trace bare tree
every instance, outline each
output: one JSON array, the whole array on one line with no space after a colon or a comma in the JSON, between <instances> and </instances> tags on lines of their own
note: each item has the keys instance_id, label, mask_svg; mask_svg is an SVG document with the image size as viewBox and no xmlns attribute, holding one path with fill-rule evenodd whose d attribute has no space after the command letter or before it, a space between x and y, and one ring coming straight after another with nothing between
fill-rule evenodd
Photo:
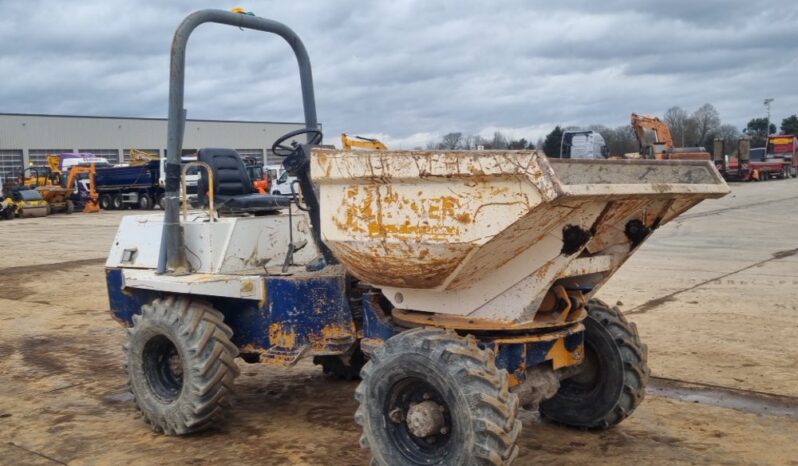
<instances>
[{"instance_id":1,"label":"bare tree","mask_svg":"<svg viewBox=\"0 0 798 466\"><path fill-rule=\"evenodd\" d=\"M720 117L718 112L712 104L706 103L694 112L691 117L695 121L696 127L696 140L694 146L702 145L711 147L711 139L721 125Z\"/></svg>"},{"instance_id":2,"label":"bare tree","mask_svg":"<svg viewBox=\"0 0 798 466\"><path fill-rule=\"evenodd\" d=\"M594 125L589 128L597 132L602 135L607 145L608 150L611 155L622 155L627 153L636 152L639 150L638 144L633 130L630 124L612 129L601 125Z\"/></svg>"},{"instance_id":3,"label":"bare tree","mask_svg":"<svg viewBox=\"0 0 798 466\"><path fill-rule=\"evenodd\" d=\"M727 153L735 153L736 151L737 142L742 135L736 126L728 124L721 124L712 137L712 139L719 138L724 140ZM713 151L712 146L705 148L710 151Z\"/></svg>"},{"instance_id":4,"label":"bare tree","mask_svg":"<svg viewBox=\"0 0 798 466\"><path fill-rule=\"evenodd\" d=\"M500 150L507 149L509 143L507 138L499 131L495 131L493 137L490 142L490 148L493 149Z\"/></svg>"},{"instance_id":5,"label":"bare tree","mask_svg":"<svg viewBox=\"0 0 798 466\"><path fill-rule=\"evenodd\" d=\"M461 148L461 144L463 140L463 134L460 132L451 132L444 135L439 145L439 149L444 149L453 150Z\"/></svg>"},{"instance_id":6,"label":"bare tree","mask_svg":"<svg viewBox=\"0 0 798 466\"><path fill-rule=\"evenodd\" d=\"M688 113L680 107L676 106L666 110L663 118L670 130L674 143L682 147L685 147L691 135L689 134L695 125Z\"/></svg>"}]
</instances>

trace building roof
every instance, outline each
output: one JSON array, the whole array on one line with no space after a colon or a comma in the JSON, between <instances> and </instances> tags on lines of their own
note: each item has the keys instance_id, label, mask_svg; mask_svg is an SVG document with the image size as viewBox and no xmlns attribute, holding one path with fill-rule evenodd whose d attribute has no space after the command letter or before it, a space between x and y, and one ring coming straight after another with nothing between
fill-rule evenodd
<instances>
[{"instance_id":1,"label":"building roof","mask_svg":"<svg viewBox=\"0 0 798 466\"><path fill-rule=\"evenodd\" d=\"M48 114L24 113L8 113L0 112L0 116L42 117L47 118L78 118L101 119L133 120L156 121L166 121L166 118L142 117L114 116L82 115ZM300 122L270 121L234 120L200 119L193 119L189 118L185 121L192 122L234 123L261 124L272 124L301 125L305 123Z\"/></svg>"}]
</instances>

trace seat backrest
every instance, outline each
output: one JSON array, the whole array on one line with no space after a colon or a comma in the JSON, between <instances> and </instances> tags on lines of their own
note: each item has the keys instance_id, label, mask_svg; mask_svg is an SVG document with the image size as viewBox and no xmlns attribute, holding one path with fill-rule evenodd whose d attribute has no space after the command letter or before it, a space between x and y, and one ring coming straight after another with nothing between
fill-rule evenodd
<instances>
[{"instance_id":1,"label":"seat backrest","mask_svg":"<svg viewBox=\"0 0 798 466\"><path fill-rule=\"evenodd\" d=\"M197 156L199 161L204 162L212 167L214 174L214 194L220 196L239 196L253 193L254 189L243 162L239 153L233 149L215 148L203 148L198 151ZM206 170L201 169L198 184L198 198L203 204L207 202L208 180Z\"/></svg>"}]
</instances>

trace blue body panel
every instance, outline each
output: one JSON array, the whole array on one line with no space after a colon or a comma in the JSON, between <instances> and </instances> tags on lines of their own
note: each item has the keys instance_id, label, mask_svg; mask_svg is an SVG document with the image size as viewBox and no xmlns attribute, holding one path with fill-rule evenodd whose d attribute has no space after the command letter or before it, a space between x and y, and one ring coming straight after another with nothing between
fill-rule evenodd
<instances>
[{"instance_id":1,"label":"blue body panel","mask_svg":"<svg viewBox=\"0 0 798 466\"><path fill-rule=\"evenodd\" d=\"M261 358L271 359L276 363L290 365L304 354L340 354L346 352L357 340L357 332L347 298L345 277L340 273L322 273L297 276L274 276L264 277L268 296L261 302L252 300L201 296L195 297L207 301L224 314L225 323L233 329L233 341L243 352L259 354ZM115 318L128 326L132 325L132 316L140 312L141 306L159 297L161 293L141 289L123 288L123 277L121 269L107 269L106 274L111 311Z\"/></svg>"},{"instance_id":2,"label":"blue body panel","mask_svg":"<svg viewBox=\"0 0 798 466\"><path fill-rule=\"evenodd\" d=\"M378 292L369 292L362 296L362 322L356 322L349 304L345 274L322 271L298 276L264 276L267 293L265 301L204 296L196 296L209 302L224 315L225 322L233 331L233 342L243 353L258 356L262 362L280 365L293 365L301 356L343 354L360 340L362 350L369 355L388 339L406 329L395 324L384 307L389 305ZM498 341L507 335L490 336L477 334L480 346L495 350L497 367L506 369L518 381L524 380L527 368L564 358L582 359L584 331L576 331L563 337L541 341L515 342ZM159 297L162 293L138 289L123 289L122 269L108 269L106 273L110 305L115 318L129 327L132 323L132 316L140 311L141 306Z\"/></svg>"}]
</instances>

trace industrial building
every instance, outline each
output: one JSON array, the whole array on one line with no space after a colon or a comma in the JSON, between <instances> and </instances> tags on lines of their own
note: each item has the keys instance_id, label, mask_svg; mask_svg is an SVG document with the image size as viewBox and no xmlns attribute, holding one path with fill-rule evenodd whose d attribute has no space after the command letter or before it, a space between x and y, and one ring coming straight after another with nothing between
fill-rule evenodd
<instances>
[{"instance_id":1,"label":"industrial building","mask_svg":"<svg viewBox=\"0 0 798 466\"><path fill-rule=\"evenodd\" d=\"M0 174L4 179L17 176L28 166L46 166L47 154L67 152L90 152L107 159L112 163L123 163L128 160L131 147L163 156L166 151L167 119L151 118L117 117L0 113ZM224 147L237 149L242 155L263 158L266 165L282 161L269 155L272 143L282 134L305 127L303 123L250 121L196 120L188 119L186 125L183 146L184 153L191 153L202 147Z\"/></svg>"}]
</instances>

